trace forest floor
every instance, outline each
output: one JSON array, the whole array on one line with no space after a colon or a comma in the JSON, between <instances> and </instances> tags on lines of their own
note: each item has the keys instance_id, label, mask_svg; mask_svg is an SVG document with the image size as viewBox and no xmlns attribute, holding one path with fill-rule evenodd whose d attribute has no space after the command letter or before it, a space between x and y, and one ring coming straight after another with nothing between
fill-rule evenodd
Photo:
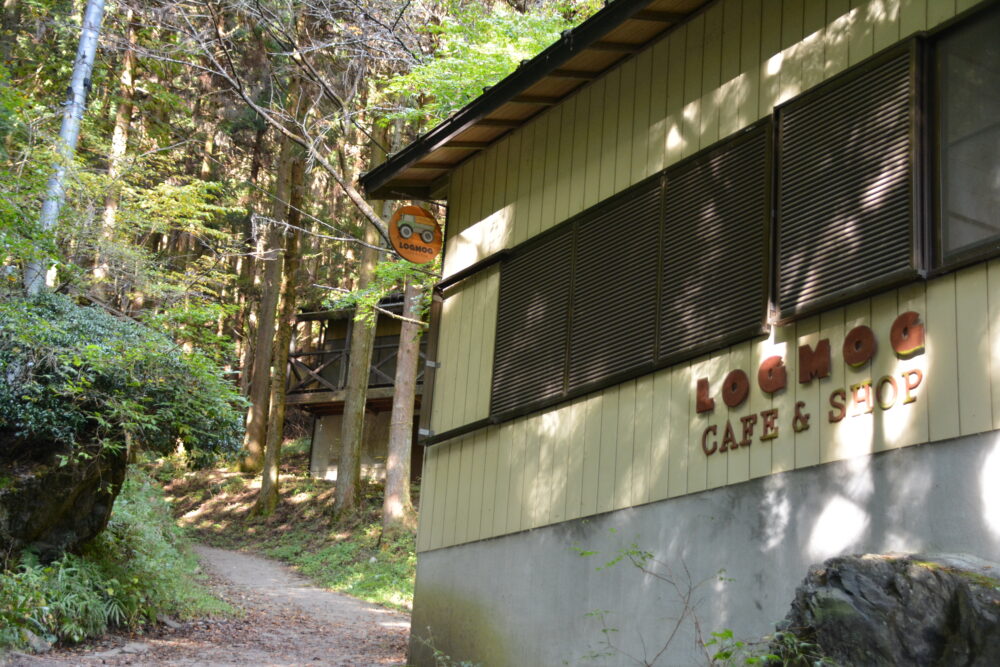
<instances>
[{"instance_id":1,"label":"forest floor","mask_svg":"<svg viewBox=\"0 0 1000 667\"><path fill-rule=\"evenodd\" d=\"M173 665L188 667L199 665L325 665L348 666L405 665L410 616L315 587L283 565L258 556L198 545L195 549L217 595L244 612L239 618L198 620L178 622L168 619L148 634L139 636L113 634L67 649L59 649L40 656L15 656L10 664L19 667L41 667L47 665Z\"/></svg>"},{"instance_id":2,"label":"forest floor","mask_svg":"<svg viewBox=\"0 0 1000 667\"><path fill-rule=\"evenodd\" d=\"M383 491L381 484L366 482L361 485L361 502L358 511L340 522L332 519L335 482L311 478L308 472L308 441L300 440L283 447L280 489L281 500L274 514L265 518L254 515L253 509L260 487L260 476L242 474L222 468L195 470L173 470L168 460L151 470L163 483L176 520L195 543L264 556L283 562L318 586L404 612L411 610L416 559L414 531L405 531L383 536L381 522Z\"/></svg>"},{"instance_id":3,"label":"forest floor","mask_svg":"<svg viewBox=\"0 0 1000 667\"><path fill-rule=\"evenodd\" d=\"M189 471L165 460L149 471L162 482L175 517L191 538L209 584L218 596L240 611L236 617L183 620L165 619L140 634L113 633L70 647L59 647L45 654L8 656L7 666L79 665L332 665L343 666L405 665L415 562L413 533L382 537L380 520L382 487L365 483L361 510L347 522L333 522L330 517L335 484L308 476L308 445L300 440L286 447L282 457L281 504L270 518L253 517L252 508L259 489L259 476L245 475L220 468Z\"/></svg>"}]
</instances>

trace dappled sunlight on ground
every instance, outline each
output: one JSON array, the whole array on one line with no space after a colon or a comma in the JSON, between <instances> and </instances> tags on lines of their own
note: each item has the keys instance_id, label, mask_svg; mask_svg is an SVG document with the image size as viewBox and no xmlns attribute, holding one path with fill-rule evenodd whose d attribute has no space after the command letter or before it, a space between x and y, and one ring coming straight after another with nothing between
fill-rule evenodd
<instances>
[{"instance_id":1,"label":"dappled sunlight on ground","mask_svg":"<svg viewBox=\"0 0 1000 667\"><path fill-rule=\"evenodd\" d=\"M261 486L260 477L221 470L204 470L185 473L183 476L166 483L165 488L181 526L195 530L201 537L224 536L238 524L241 530L252 535L265 525L270 532L287 531L322 514L321 508L332 506L335 485L325 480L316 480L300 474L285 473L279 476L279 487L281 502L273 515L265 519L256 519L250 516Z\"/></svg>"}]
</instances>

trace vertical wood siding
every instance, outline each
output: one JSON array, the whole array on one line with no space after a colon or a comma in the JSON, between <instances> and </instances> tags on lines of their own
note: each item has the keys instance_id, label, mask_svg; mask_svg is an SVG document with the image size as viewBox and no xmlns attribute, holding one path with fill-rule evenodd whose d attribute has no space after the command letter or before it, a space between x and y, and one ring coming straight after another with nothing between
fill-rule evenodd
<instances>
[{"instance_id":1,"label":"vertical wood siding","mask_svg":"<svg viewBox=\"0 0 1000 667\"><path fill-rule=\"evenodd\" d=\"M934 27L975 3L964 0L900 0L722 0L602 78L462 164L453 174L449 202L451 213L445 274L454 273L503 247L514 245L771 113L774 106L916 32Z\"/></svg>"},{"instance_id":2,"label":"vertical wood siding","mask_svg":"<svg viewBox=\"0 0 1000 667\"><path fill-rule=\"evenodd\" d=\"M495 266L466 281L454 294L449 294L443 303L439 337L438 360L441 365L437 372L431 426L434 431L441 432L488 417L492 377L499 283L499 267Z\"/></svg>"},{"instance_id":3,"label":"vertical wood siding","mask_svg":"<svg viewBox=\"0 0 1000 667\"><path fill-rule=\"evenodd\" d=\"M547 410L433 446L427 452L418 549L425 550L500 535L728 485L771 474L994 429L1000 425L1000 259L926 282L909 285L775 329L771 336L737 344L713 354L617 385ZM901 394L891 409L829 423L827 416L831 391L914 369L924 372L915 403L903 404ZM779 410L778 437L707 457L702 450L702 435L707 425L717 424L719 442L727 419L739 433L739 418L769 409ZM927 330L926 352L908 360L897 359L889 344L889 330L898 315L912 310L920 313ZM833 361L830 377L805 384L798 383L798 346L830 340ZM841 349L846 332L862 324L873 329L880 347L872 361L857 369L844 364ZM762 360L774 354L783 355L788 375L788 388L768 398L755 387L756 370ZM753 385L748 401L731 410L722 403L719 394L723 377L735 367L747 371ZM698 415L692 405L698 378L709 377L716 406L713 413ZM797 434L791 427L797 401L807 404L811 427Z\"/></svg>"},{"instance_id":4,"label":"vertical wood siding","mask_svg":"<svg viewBox=\"0 0 1000 667\"><path fill-rule=\"evenodd\" d=\"M1000 263L995 261L839 308L776 330L769 338L749 341L535 414L432 447L426 453L418 550L434 549L731 484L777 472L1000 427ZM607 75L462 164L452 175L445 275L452 274L503 248L511 247L771 113L776 105L917 31L933 28L971 5L965 0L722 0ZM499 276L496 266L454 289L444 303L431 428L439 433L488 416ZM928 353L905 364L921 366L926 375L915 402L840 428L815 412L810 430L794 434L788 419L798 400L824 407L830 391L904 367L888 351L888 327L899 312L919 311L927 324ZM708 458L700 451L704 420L693 412L694 385L699 377L712 376L715 391L727 369L742 367L753 377L762 358L783 353L788 367L789 389L771 398L752 390L749 401L731 412L717 400L715 423L776 407L782 415L778 438ZM796 346L829 337L834 352L831 378L806 385L797 384ZM839 348L846 332L861 322L872 327L884 347L871 366L860 370L844 365Z\"/></svg>"}]
</instances>

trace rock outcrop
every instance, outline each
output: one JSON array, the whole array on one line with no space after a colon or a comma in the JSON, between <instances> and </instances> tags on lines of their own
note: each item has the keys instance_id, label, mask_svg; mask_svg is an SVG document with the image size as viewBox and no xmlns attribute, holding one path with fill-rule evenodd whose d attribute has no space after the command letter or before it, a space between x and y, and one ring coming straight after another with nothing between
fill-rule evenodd
<instances>
[{"instance_id":1,"label":"rock outcrop","mask_svg":"<svg viewBox=\"0 0 1000 667\"><path fill-rule=\"evenodd\" d=\"M865 555L834 558L812 568L797 591L789 613L778 629L793 632L802 641L817 644L817 652L843 665L890 666L1000 666L1000 566L967 555L906 556L896 555ZM786 648L784 656L787 665L796 663ZM780 654L782 647L775 645L771 648Z\"/></svg>"},{"instance_id":2,"label":"rock outcrop","mask_svg":"<svg viewBox=\"0 0 1000 667\"><path fill-rule=\"evenodd\" d=\"M0 562L29 548L38 554L43 562L49 561L95 537L106 526L114 503L125 477L127 457L124 451L113 452L82 448L72 448L47 443L34 443L34 455L27 461L23 456L11 457L13 451L24 452L24 447L10 447L9 442L0 444Z\"/></svg>"}]
</instances>

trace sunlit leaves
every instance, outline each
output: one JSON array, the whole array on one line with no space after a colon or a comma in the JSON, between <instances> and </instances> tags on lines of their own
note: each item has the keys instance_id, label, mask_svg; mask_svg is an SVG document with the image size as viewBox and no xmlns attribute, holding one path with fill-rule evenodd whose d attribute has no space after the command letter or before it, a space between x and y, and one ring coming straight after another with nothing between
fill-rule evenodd
<instances>
[{"instance_id":1,"label":"sunlit leaves","mask_svg":"<svg viewBox=\"0 0 1000 667\"><path fill-rule=\"evenodd\" d=\"M417 316L422 317L424 311L429 304L430 287L437 277L425 268L405 260L400 260L381 262L376 267L374 275L367 288L346 293L336 293L325 301L329 307L335 309L355 309L355 319L373 324L377 315L376 307L380 301L391 294L402 294L406 281L425 287L422 291L423 301L419 306Z\"/></svg>"},{"instance_id":2,"label":"sunlit leaves","mask_svg":"<svg viewBox=\"0 0 1000 667\"><path fill-rule=\"evenodd\" d=\"M386 91L402 99L409 99L412 103L391 116L413 120L429 118L433 125L470 102L516 69L521 61L529 59L557 40L561 32L572 27L596 11L600 4L592 0L567 0L560 2L542 4L522 14L503 2L454 4L450 14L441 23L427 28L436 40L436 47L411 71L390 81Z\"/></svg>"}]
</instances>

